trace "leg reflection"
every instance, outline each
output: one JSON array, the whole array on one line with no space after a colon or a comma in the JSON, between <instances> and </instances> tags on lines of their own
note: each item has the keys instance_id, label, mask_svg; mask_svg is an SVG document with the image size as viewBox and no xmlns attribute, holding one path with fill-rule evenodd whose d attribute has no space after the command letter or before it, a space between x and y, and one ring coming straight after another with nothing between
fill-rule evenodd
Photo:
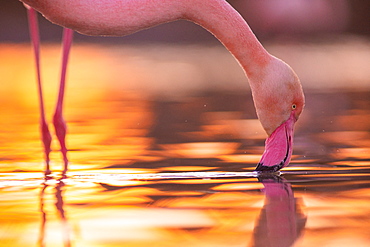
<instances>
[{"instance_id":1,"label":"leg reflection","mask_svg":"<svg viewBox=\"0 0 370 247\"><path fill-rule=\"evenodd\" d=\"M59 180L55 188L55 193L56 201L55 205L57 210L58 210L59 215L62 222L63 230L63 240L64 244L66 247L70 247L71 246L70 241L70 232L68 222L64 208L63 192L63 188L65 185L62 179L60 180Z\"/></svg>"},{"instance_id":2,"label":"leg reflection","mask_svg":"<svg viewBox=\"0 0 370 247\"><path fill-rule=\"evenodd\" d=\"M40 192L39 199L39 203L41 215L41 221L40 232L38 240L38 246L43 247L45 246L45 228L47 219L47 215L44 208L44 199L45 191L48 186L47 182L46 184L47 177L46 177Z\"/></svg>"},{"instance_id":3,"label":"leg reflection","mask_svg":"<svg viewBox=\"0 0 370 247\"><path fill-rule=\"evenodd\" d=\"M254 247L288 247L293 245L300 235L306 223L306 218L300 210L292 189L290 184L283 178L276 176L272 176L268 177L262 177L258 179L264 184L265 199L265 203L262 209L254 231Z\"/></svg>"},{"instance_id":4,"label":"leg reflection","mask_svg":"<svg viewBox=\"0 0 370 247\"><path fill-rule=\"evenodd\" d=\"M66 247L71 247L70 232L68 221L64 207L64 201L63 196L64 188L65 184L62 179L59 179L54 187L55 191L54 193L55 197L55 207L59 216L61 223L63 239L63 245ZM38 246L43 247L47 246L46 243L47 232L47 228L48 214L45 208L46 207L45 198L47 196L48 186L49 188L48 182L52 178L46 177L41 189L40 194L40 203L41 221L40 232L38 240ZM52 242L54 245L57 240L53 238Z\"/></svg>"}]
</instances>

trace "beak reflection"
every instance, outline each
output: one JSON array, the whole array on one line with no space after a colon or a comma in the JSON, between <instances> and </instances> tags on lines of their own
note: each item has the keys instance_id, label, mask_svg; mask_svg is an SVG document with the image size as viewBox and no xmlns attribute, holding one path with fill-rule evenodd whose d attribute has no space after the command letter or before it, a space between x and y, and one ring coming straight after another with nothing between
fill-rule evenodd
<instances>
[{"instance_id":1,"label":"beak reflection","mask_svg":"<svg viewBox=\"0 0 370 247\"><path fill-rule=\"evenodd\" d=\"M278 176L271 175L266 177L259 177L259 181L264 184L265 202L254 229L253 240L254 238L254 247L291 247L301 234L304 228L307 219L300 209L290 184L285 179Z\"/></svg>"}]
</instances>

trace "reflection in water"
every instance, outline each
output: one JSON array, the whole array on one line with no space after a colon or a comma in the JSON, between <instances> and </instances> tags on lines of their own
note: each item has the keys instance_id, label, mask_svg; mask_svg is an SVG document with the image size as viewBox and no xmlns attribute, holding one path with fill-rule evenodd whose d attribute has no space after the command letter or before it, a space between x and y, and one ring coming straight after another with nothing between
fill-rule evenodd
<instances>
[{"instance_id":1,"label":"reflection in water","mask_svg":"<svg viewBox=\"0 0 370 247\"><path fill-rule=\"evenodd\" d=\"M265 204L263 207L254 231L254 242L256 247L260 246L263 247L285 247L292 246L300 235L306 222L306 218L299 209L299 206L296 202L291 185L283 178L275 176L271 177L260 177L259 180L264 184Z\"/></svg>"},{"instance_id":2,"label":"reflection in water","mask_svg":"<svg viewBox=\"0 0 370 247\"><path fill-rule=\"evenodd\" d=\"M179 189L182 183L178 178L174 180L169 176L160 176L148 177L159 181L142 185L136 184L144 193L142 196L138 189L132 196L139 198L145 195L150 196L152 190L167 192L158 198L152 195L153 201L142 204L138 201L127 205L123 202L120 207L114 210L118 220L124 223L120 225L134 229L138 227L134 222L140 219L140 215L132 215L125 213L125 206L134 205L138 206L137 212L143 211L138 208L150 207L155 212L157 221L154 225L156 229L150 229L154 232L167 225L170 219L165 219L172 214L177 230L169 232L159 237L166 239L168 234L172 234L174 238L189 234L189 229L205 229L209 228L211 232L225 224L224 228L232 222L216 220L219 216L210 221L209 219L204 222L204 216L197 215L195 219L193 213L180 210L187 204L182 197L189 197L193 193L198 202L191 207L201 207L193 212L197 212L208 199L210 193L220 193L217 197L222 198L224 193L227 199L229 192L221 192L216 189L221 183L219 178L205 184L200 180L194 180L193 192L190 187L185 184ZM294 197L293 191L290 184L284 178L274 175L258 176L258 181L264 186L263 193L265 197L265 201L258 218L253 231L253 246L274 247L291 247L301 234L307 219L299 209L299 205ZM71 235L64 205L65 198L63 193L65 184L62 179L54 181L55 206L62 226L60 230L64 239L52 238L50 243L62 243L66 247L71 246L70 234ZM41 187L40 198L41 226L38 243L40 247L47 247L46 239L48 230L48 214L46 210L45 199L51 178L47 176ZM134 189L130 186L118 186L119 182L112 179L109 184L99 184L104 188L106 193L121 191L121 196L126 194L125 192ZM108 224L97 221L92 224L102 224L113 231L119 231L120 224L107 216ZM223 210L234 210L238 208L237 204L224 201L222 205L218 205ZM249 209L241 208L235 214L243 216ZM250 224L251 219L244 219L238 223L244 225ZM260 187L253 180L249 179L252 187ZM176 189L183 192L177 196L181 201L176 201ZM168 182L172 184L171 189L162 185ZM246 201L251 191L247 191L247 196L239 199ZM100 202L88 200L86 204L96 204ZM108 201L104 203L108 210L112 206ZM239 184L237 180L229 178L229 182ZM133 225L126 225L124 221L133 222ZM166 212L165 208L171 208L172 213ZM202 211L207 214L208 210L206 206ZM232 192L234 198L238 196L237 192ZM207 191L199 193L201 188ZM123 234L122 240L128 237ZM184 217L191 217L185 221ZM145 219L149 222L153 219ZM205 235L210 234L203 231ZM143 213L149 216L151 214Z\"/></svg>"},{"instance_id":3,"label":"reflection in water","mask_svg":"<svg viewBox=\"0 0 370 247\"><path fill-rule=\"evenodd\" d=\"M40 228L39 241L38 239L39 246L43 247L45 246L44 242L45 236L45 230L47 218L47 215L44 209L44 197L45 191L48 186L45 182L44 182L40 192L39 198L40 200L40 210L42 218L41 219L41 224Z\"/></svg>"},{"instance_id":4,"label":"reflection in water","mask_svg":"<svg viewBox=\"0 0 370 247\"><path fill-rule=\"evenodd\" d=\"M70 231L66 214L64 207L63 189L65 185L62 179L59 179L54 186L54 190L55 200L54 205L57 212L62 225L61 230L63 238L62 241L65 247L71 247L70 235ZM47 212L45 202L46 191L49 186L48 182L53 178L46 176L43 184L42 185L39 197L40 205L41 218L41 222L39 238L38 243L40 247L46 247L47 228L48 213ZM53 239L52 241L58 243L61 241L57 239Z\"/></svg>"},{"instance_id":5,"label":"reflection in water","mask_svg":"<svg viewBox=\"0 0 370 247\"><path fill-rule=\"evenodd\" d=\"M278 177L263 177L258 179L252 173L239 173L240 177L214 176L209 178L197 177L180 177L181 173L157 173L153 176L142 174L141 178L134 173L131 177L123 171L108 172L103 169L92 173L81 171L61 180L51 179L42 181L38 179L40 173L1 174L0 188L2 196L0 205L1 225L0 246L10 246L14 247L38 244L41 246L146 246L150 243L161 247L194 246L294 246L318 246L323 243L330 246L341 240L356 241L357 246L366 246L368 242L368 230L370 226L369 195L370 186L368 173L361 171L349 175L343 174L305 174L294 172L285 174L286 179ZM301 213L302 201L305 201L305 211ZM39 196L39 211L34 200Z\"/></svg>"}]
</instances>

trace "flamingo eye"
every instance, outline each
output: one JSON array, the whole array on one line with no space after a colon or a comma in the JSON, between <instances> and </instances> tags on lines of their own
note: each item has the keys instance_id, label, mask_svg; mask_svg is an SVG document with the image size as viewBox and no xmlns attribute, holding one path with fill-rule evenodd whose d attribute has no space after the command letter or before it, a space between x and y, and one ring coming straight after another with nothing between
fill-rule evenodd
<instances>
[{"instance_id":1,"label":"flamingo eye","mask_svg":"<svg viewBox=\"0 0 370 247\"><path fill-rule=\"evenodd\" d=\"M296 104L293 104L292 107L293 110L297 108Z\"/></svg>"}]
</instances>

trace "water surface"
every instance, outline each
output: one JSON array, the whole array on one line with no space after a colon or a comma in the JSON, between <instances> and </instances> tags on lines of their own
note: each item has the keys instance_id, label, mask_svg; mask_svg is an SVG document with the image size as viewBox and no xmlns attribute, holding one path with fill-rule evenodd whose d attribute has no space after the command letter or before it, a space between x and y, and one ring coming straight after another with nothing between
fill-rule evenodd
<instances>
[{"instance_id":1,"label":"water surface","mask_svg":"<svg viewBox=\"0 0 370 247\"><path fill-rule=\"evenodd\" d=\"M259 177L253 171L263 151L265 134L256 118L250 93L246 90L212 90L207 87L176 97L140 90L122 88L118 76L114 77L108 72L117 69L114 58L105 57L107 50L76 47L78 55L84 53L87 57L72 59L66 106L66 116L69 130L67 140L69 150L70 168L65 178L60 174L63 167L58 142L53 142L52 163L53 174L47 177L42 174L44 164L42 147L39 140L37 99L31 58L12 62L12 55L18 51L27 54L27 46L1 48L10 53L0 53L9 62L1 65L3 81L0 93L0 192L0 246L174 246L354 246L370 246L370 90L310 90L306 89L307 107L296 127L294 153L291 164L278 176ZM52 47L47 49L44 76L48 115L53 111L58 60L53 54L58 54L58 48ZM190 77L177 79L182 82L199 80L199 74L190 68L188 62L181 61L171 67ZM122 78L131 84L148 78L121 64ZM136 57L127 50L117 50L131 61L147 66L149 62L142 57ZM156 74L156 81L177 83L176 76L164 77ZM100 69L90 59L98 54L105 66ZM22 73L16 73L20 67L24 68ZM161 54L171 60L162 50ZM95 74L91 67L100 72Z\"/></svg>"}]
</instances>

